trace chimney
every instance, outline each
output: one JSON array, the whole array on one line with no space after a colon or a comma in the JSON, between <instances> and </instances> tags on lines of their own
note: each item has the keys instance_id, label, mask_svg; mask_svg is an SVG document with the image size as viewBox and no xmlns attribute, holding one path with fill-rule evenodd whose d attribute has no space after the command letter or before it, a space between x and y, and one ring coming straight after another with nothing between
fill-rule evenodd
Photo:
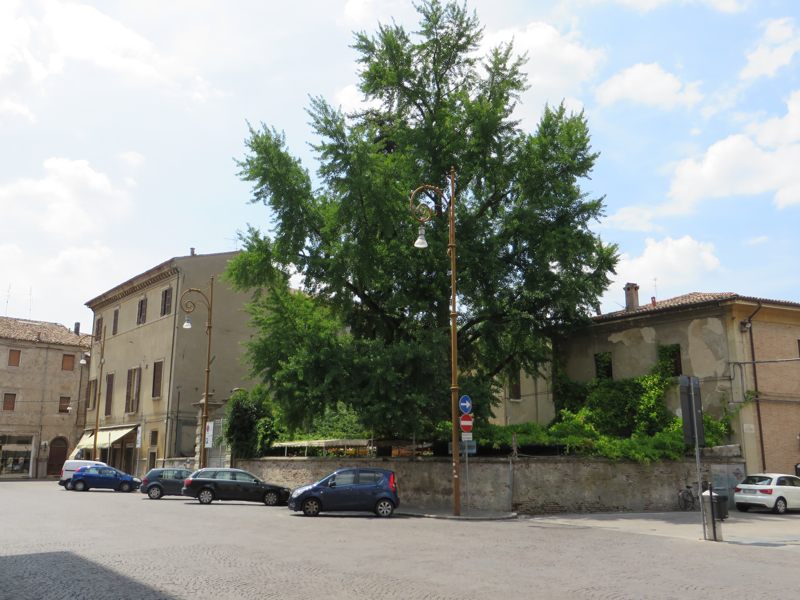
<instances>
[{"instance_id":1,"label":"chimney","mask_svg":"<svg viewBox=\"0 0 800 600\"><path fill-rule=\"evenodd\" d=\"M639 307L639 303L638 294L639 286L635 283L627 283L624 288L625 294L625 310L630 311L635 309Z\"/></svg>"},{"instance_id":2,"label":"chimney","mask_svg":"<svg viewBox=\"0 0 800 600\"><path fill-rule=\"evenodd\" d=\"M74 332L76 335L80 335L80 322L75 322L74 327Z\"/></svg>"},{"instance_id":3,"label":"chimney","mask_svg":"<svg viewBox=\"0 0 800 600\"><path fill-rule=\"evenodd\" d=\"M656 301L656 297L655 296L651 296L651 305L652 307L656 307L657 303Z\"/></svg>"},{"instance_id":4,"label":"chimney","mask_svg":"<svg viewBox=\"0 0 800 600\"><path fill-rule=\"evenodd\" d=\"M190 247L190 256L195 256L195 249L194 247Z\"/></svg>"}]
</instances>

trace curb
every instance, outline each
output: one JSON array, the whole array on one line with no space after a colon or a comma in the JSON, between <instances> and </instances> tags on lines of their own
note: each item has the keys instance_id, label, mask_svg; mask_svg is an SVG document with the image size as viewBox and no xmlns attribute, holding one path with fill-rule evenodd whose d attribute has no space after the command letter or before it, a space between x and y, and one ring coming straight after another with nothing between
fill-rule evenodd
<instances>
[{"instance_id":1,"label":"curb","mask_svg":"<svg viewBox=\"0 0 800 600\"><path fill-rule=\"evenodd\" d=\"M404 516L418 518L438 519L443 520L470 521L488 521L511 520L515 520L519 517L517 513L509 513L494 515L461 515L457 516L448 514L416 512L406 512L401 510L396 513L399 516Z\"/></svg>"}]
</instances>

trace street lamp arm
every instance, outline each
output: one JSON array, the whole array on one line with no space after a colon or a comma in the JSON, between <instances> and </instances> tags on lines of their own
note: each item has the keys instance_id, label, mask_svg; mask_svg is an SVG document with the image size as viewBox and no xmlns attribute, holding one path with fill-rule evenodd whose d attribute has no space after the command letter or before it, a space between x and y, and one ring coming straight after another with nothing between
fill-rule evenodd
<instances>
[{"instance_id":1,"label":"street lamp arm","mask_svg":"<svg viewBox=\"0 0 800 600\"><path fill-rule=\"evenodd\" d=\"M196 302L188 297L195 293L207 308L206 334L208 339L206 357L206 363L204 375L204 389L202 403L201 423L199 441L200 445L199 458L199 468L207 467L207 455L205 447L205 439L208 416L209 389L211 362L212 320L213 306L214 276L210 276L208 295L197 288L188 288L180 296L179 303L187 315L193 312L196 307Z\"/></svg>"}]
</instances>

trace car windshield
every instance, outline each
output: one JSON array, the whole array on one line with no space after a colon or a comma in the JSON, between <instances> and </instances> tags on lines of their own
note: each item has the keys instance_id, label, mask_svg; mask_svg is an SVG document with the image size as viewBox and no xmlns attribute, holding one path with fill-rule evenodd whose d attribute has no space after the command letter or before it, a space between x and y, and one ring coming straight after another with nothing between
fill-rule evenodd
<instances>
[{"instance_id":1,"label":"car windshield","mask_svg":"<svg viewBox=\"0 0 800 600\"><path fill-rule=\"evenodd\" d=\"M742 484L753 485L770 485L772 481L772 478L767 476L761 475L754 475L748 476L742 481Z\"/></svg>"}]
</instances>

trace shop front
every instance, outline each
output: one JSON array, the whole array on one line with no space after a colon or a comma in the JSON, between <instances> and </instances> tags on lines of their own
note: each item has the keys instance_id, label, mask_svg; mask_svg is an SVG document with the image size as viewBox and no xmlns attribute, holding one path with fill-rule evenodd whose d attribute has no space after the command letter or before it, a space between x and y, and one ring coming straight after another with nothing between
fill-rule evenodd
<instances>
[{"instance_id":1,"label":"shop front","mask_svg":"<svg viewBox=\"0 0 800 600\"><path fill-rule=\"evenodd\" d=\"M34 435L0 434L0 478L8 478L31 477L32 473L33 439L34 441Z\"/></svg>"}]
</instances>

